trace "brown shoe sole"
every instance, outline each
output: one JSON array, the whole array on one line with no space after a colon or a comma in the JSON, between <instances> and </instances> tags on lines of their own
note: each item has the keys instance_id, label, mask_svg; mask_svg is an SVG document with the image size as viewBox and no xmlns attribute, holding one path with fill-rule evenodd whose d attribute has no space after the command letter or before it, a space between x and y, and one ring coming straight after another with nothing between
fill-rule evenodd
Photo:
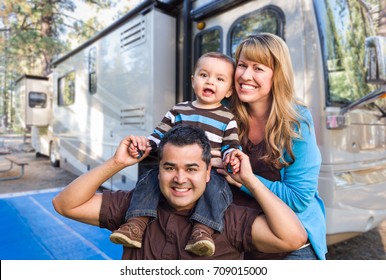
<instances>
[{"instance_id":1,"label":"brown shoe sole","mask_svg":"<svg viewBox=\"0 0 386 280\"><path fill-rule=\"evenodd\" d=\"M201 240L203 241L197 241L196 243L188 245L186 245L185 250L196 255L201 256L211 256L214 254L215 250L214 244L212 242L205 240Z\"/></svg>"},{"instance_id":2,"label":"brown shoe sole","mask_svg":"<svg viewBox=\"0 0 386 280\"><path fill-rule=\"evenodd\" d=\"M141 248L141 244L140 242L129 239L128 237L120 233L112 233L110 236L110 241L116 244L120 244L126 247L137 248Z\"/></svg>"}]
</instances>

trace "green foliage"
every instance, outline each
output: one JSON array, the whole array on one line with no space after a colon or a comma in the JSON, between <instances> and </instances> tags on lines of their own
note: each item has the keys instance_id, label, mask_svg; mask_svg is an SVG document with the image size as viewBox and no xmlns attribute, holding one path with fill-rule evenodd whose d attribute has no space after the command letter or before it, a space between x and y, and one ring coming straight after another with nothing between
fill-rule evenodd
<instances>
[{"instance_id":1,"label":"green foliage","mask_svg":"<svg viewBox=\"0 0 386 280\"><path fill-rule=\"evenodd\" d=\"M40 75L46 76L51 73L50 64L52 61L70 50L72 41L76 40L77 43L82 43L101 30L105 27L96 17L84 21L79 18L74 18L73 13L76 9L76 3L83 2L91 5L98 11L111 8L114 4L112 0L72 0L2 0L0 4L0 102L2 103L0 107L0 115L6 115L10 121L12 118L12 112L10 107L11 101L10 94L15 80L23 74Z\"/></svg>"},{"instance_id":2,"label":"green foliage","mask_svg":"<svg viewBox=\"0 0 386 280\"><path fill-rule=\"evenodd\" d=\"M92 18L84 22L80 19L73 18L71 15L76 8L74 0L3 0L3 4L0 7L0 27L2 22L4 26L11 29L6 43L8 51L8 68L12 69L12 73L22 74L26 73L40 75L46 75L50 73L50 62L57 57L69 50L70 46L69 39L75 39L81 42L86 40L105 27L100 24L96 18ZM93 5L100 9L110 8L112 4L112 0L82 0L85 2ZM71 34L68 39L67 34Z\"/></svg>"}]
</instances>

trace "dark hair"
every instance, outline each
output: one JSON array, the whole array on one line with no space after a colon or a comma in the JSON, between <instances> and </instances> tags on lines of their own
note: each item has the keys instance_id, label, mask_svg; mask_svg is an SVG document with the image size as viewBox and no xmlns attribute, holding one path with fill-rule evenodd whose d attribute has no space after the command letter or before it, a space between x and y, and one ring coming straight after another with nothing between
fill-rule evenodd
<instances>
[{"instance_id":1,"label":"dark hair","mask_svg":"<svg viewBox=\"0 0 386 280\"><path fill-rule=\"evenodd\" d=\"M235 62L233 58L225 54L218 52L209 52L205 53L201 56L198 59L195 64L194 68L193 73L195 73L198 66L200 62L203 58L214 58L222 60L232 65L233 73L235 70Z\"/></svg>"},{"instance_id":2,"label":"dark hair","mask_svg":"<svg viewBox=\"0 0 386 280\"><path fill-rule=\"evenodd\" d=\"M169 143L173 145L181 147L183 146L197 144L203 149L202 156L202 160L209 166L211 158L211 148L210 143L203 130L200 128L193 126L180 124L175 126L166 133L165 133L160 142L158 152L159 160L161 160L163 155L163 151L165 144Z\"/></svg>"}]
</instances>

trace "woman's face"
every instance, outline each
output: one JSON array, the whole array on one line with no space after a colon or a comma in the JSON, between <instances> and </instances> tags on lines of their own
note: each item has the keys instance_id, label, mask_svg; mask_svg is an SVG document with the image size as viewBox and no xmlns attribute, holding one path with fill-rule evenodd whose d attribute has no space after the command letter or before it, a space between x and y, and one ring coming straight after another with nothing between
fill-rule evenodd
<instances>
[{"instance_id":1,"label":"woman's face","mask_svg":"<svg viewBox=\"0 0 386 280\"><path fill-rule=\"evenodd\" d=\"M273 70L265 65L246 59L242 53L236 66L235 77L235 88L239 98L243 102L250 103L261 102L270 102L271 98L270 94L272 85Z\"/></svg>"}]
</instances>

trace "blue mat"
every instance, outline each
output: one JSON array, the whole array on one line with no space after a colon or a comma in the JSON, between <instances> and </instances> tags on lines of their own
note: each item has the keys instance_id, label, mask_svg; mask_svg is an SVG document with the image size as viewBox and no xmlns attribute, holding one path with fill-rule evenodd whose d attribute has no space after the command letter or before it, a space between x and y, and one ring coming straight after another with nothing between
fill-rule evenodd
<instances>
[{"instance_id":1,"label":"blue mat","mask_svg":"<svg viewBox=\"0 0 386 280\"><path fill-rule=\"evenodd\" d=\"M24 193L25 194L2 195L0 198L0 260L96 260L111 259L120 260L122 252L122 246L110 243L109 238L110 233L108 230L74 221L61 216L54 210L51 202L53 197L57 194L59 190L47 190L49 191Z\"/></svg>"}]
</instances>

